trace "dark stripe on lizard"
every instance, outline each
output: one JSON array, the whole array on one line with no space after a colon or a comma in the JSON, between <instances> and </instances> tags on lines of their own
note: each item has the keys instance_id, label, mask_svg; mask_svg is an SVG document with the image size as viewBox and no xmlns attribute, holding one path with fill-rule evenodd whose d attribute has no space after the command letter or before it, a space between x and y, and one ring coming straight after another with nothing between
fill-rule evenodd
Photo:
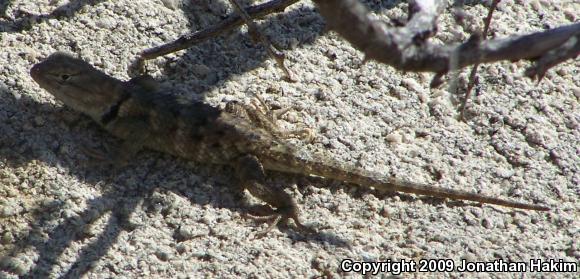
<instances>
[{"instance_id":1,"label":"dark stripe on lizard","mask_svg":"<svg viewBox=\"0 0 580 279\"><path fill-rule=\"evenodd\" d=\"M121 96L117 101L117 102L110 107L108 111L107 111L102 115L100 120L101 120L102 125L106 125L117 117L118 115L119 110L122 104L126 101L130 99L131 95L132 94L125 93L121 95Z\"/></svg>"}]
</instances>

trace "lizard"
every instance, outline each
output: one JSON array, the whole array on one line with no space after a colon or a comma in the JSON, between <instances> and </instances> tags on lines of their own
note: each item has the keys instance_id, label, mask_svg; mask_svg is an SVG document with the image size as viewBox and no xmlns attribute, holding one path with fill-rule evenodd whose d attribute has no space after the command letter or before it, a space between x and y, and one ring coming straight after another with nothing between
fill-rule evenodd
<instances>
[{"instance_id":1,"label":"lizard","mask_svg":"<svg viewBox=\"0 0 580 279\"><path fill-rule=\"evenodd\" d=\"M491 204L527 210L547 211L551 208L542 205L523 203L466 191L415 183L367 171L363 169L328 159L328 155L311 154L307 156L298 156L297 148L286 140L287 133L278 129L267 113L250 106L231 102L223 109L198 101L183 101L171 94L159 90L154 79L146 74L126 81L110 76L81 59L62 52L56 52L31 68L30 75L37 84L67 106L90 117L108 132L123 140L120 153L115 158L115 162L125 162L143 148L147 148L202 163L228 165L232 166L239 181L237 190L242 191L246 190L255 197L266 203L267 214L261 216L270 223L265 233L280 222L292 219L298 229L311 229L300 221L298 204L291 195L278 187L268 187L266 171L320 177L384 191L399 192Z\"/></svg>"}]
</instances>

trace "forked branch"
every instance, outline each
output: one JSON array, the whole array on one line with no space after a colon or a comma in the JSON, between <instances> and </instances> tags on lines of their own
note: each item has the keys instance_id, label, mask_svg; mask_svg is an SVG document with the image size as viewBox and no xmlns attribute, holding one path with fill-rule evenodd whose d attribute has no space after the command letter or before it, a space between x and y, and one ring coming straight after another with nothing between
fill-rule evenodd
<instances>
[{"instance_id":1,"label":"forked branch","mask_svg":"<svg viewBox=\"0 0 580 279\"><path fill-rule=\"evenodd\" d=\"M575 58L579 53L580 23L577 23L527 35L514 36L507 38L484 41L476 35L472 36L468 41L460 44L436 45L426 40L418 40L419 36L413 30L422 30L414 27L415 22L420 21L420 26L426 26L428 22L433 23L436 16L432 11L441 11L445 1L435 0L412 1L420 4L421 11L415 10L407 26L389 28L382 22L372 18L367 8L356 0L315 0L329 28L342 36L354 46L365 54L365 59L372 59L400 70L418 72L433 72L437 74L435 78L439 78L450 70L452 63L455 69L460 69L473 64L494 62L504 60L516 61L524 59L537 62L536 66L528 70L528 75L541 77L547 68L568 59Z\"/></svg>"}]
</instances>

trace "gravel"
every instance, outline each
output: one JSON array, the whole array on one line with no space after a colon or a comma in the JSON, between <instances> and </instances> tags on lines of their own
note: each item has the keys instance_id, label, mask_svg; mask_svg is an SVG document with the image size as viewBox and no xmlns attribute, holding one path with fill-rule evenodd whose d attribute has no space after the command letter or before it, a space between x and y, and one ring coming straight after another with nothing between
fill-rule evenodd
<instances>
[{"instance_id":1,"label":"gravel","mask_svg":"<svg viewBox=\"0 0 580 279\"><path fill-rule=\"evenodd\" d=\"M229 190L236 179L229 168L190 163L146 150L114 177L81 152L84 146L100 149L120 144L86 118L64 107L34 83L27 72L33 64L57 50L75 53L111 75L128 80L127 68L139 52L220 21L231 9L226 1L89 1L95 4L73 4L81 1L36 1L11 0L0 20L0 246L0 278L82 276L92 278L280 277L355 276L340 270L340 261L419 261L423 259L450 259L453 263L501 260L528 263L532 259L578 262L580 258L580 211L579 108L580 76L578 59L557 66L538 84L522 75L528 62L504 62L480 66L480 81L467 110L468 122L458 121L459 96L428 87L432 74L399 72L388 66L363 61L363 55L333 33L324 31L324 22L309 1L302 1L283 12L258 21L261 28L288 55L287 63L300 82L287 83L274 62L248 37L245 27L147 63L147 68L165 90L192 100L201 100L219 106L230 100L247 102L257 93L273 106L298 108L281 121L285 127L309 127L317 133L313 143L294 142L309 152L327 152L329 157L373 171L417 182L547 205L553 210L539 213L401 194L383 195L336 182L271 175L271 184L285 187L298 200L304 222L317 226L319 233L308 237L284 226L259 239L254 236L267 226L244 218L243 203ZM526 33L575 22L580 5L575 1L502 1L490 29L494 38ZM406 17L406 3L367 1L380 20ZM469 36L446 14L441 19L437 40L451 42L464 41ZM483 18L487 10L482 4L465 7L466 14L476 19ZM12 26L12 16L21 13L23 30ZM489 276L521 278L518 273L494 273ZM574 272L543 275L574 278ZM459 74L459 86L465 82L467 70ZM454 271L444 275L457 277L464 274ZM45 16L58 10L58 16Z\"/></svg>"}]
</instances>

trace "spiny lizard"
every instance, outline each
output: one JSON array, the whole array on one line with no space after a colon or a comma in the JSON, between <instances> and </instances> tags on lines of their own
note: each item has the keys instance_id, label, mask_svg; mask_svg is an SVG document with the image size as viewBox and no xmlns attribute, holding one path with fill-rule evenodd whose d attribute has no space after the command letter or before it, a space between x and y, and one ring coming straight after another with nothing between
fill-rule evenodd
<instances>
[{"instance_id":1,"label":"spiny lizard","mask_svg":"<svg viewBox=\"0 0 580 279\"><path fill-rule=\"evenodd\" d=\"M241 186L238 190L246 190L269 205L270 229L281 220L292 218L299 228L306 228L299 220L299 209L292 196L279 188L266 186L266 170L271 171L304 175L312 175L373 188L382 191L393 191L493 204L516 208L543 211L548 211L548 207L505 200L464 191L440 188L403 181L373 173L315 155L298 156L297 149L283 140L286 136L265 113L252 107L231 103L222 110L201 102L184 102L173 96L157 90L153 79L147 76L137 77L125 82L108 75L82 60L63 53L55 53L42 62L33 66L30 72L32 79L66 105L89 116L112 134L125 140L118 161L125 161L144 147L203 163L232 165L235 170Z\"/></svg>"}]
</instances>

